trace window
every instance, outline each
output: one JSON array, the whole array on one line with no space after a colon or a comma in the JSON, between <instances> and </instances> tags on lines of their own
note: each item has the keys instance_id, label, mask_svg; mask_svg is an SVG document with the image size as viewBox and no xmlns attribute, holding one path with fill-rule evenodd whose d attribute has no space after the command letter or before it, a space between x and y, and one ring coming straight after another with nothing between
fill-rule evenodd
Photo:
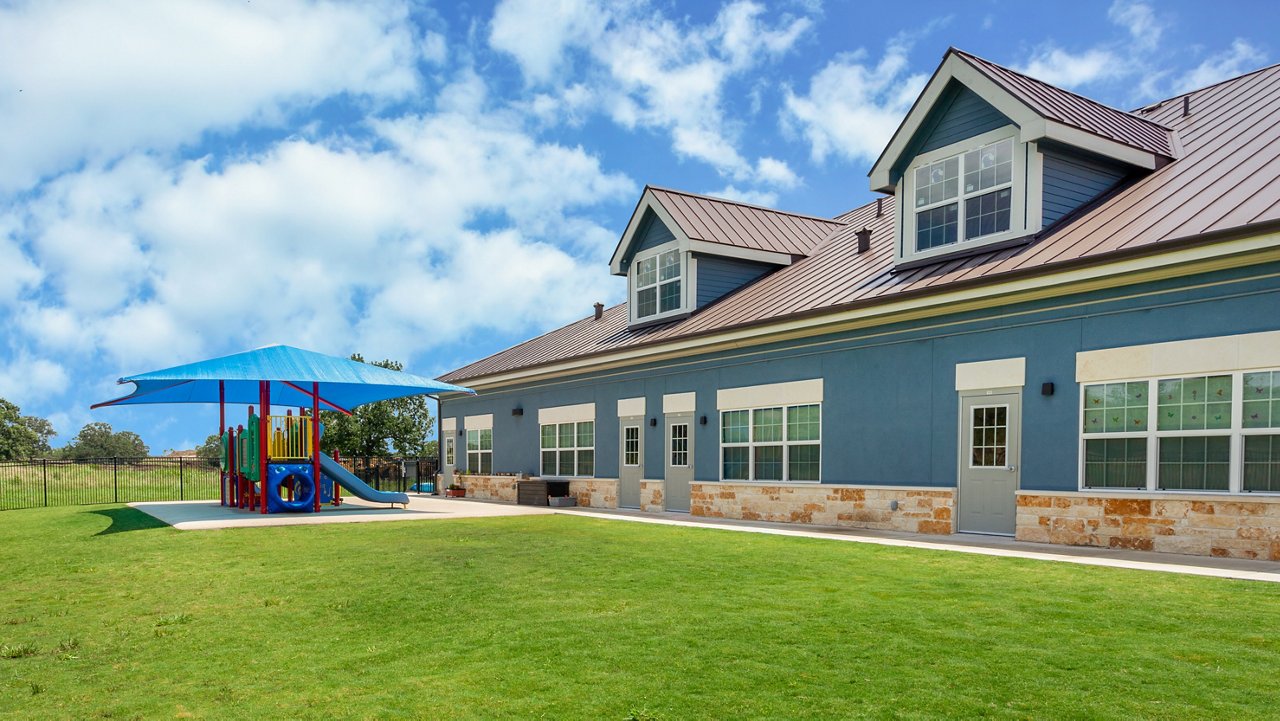
<instances>
[{"instance_id":1,"label":"window","mask_svg":"<svg viewBox=\"0 0 1280 721\"><path fill-rule=\"evenodd\" d=\"M687 467L689 463L689 425L684 423L670 425L670 465L674 467Z\"/></svg>"},{"instance_id":2,"label":"window","mask_svg":"<svg viewBox=\"0 0 1280 721\"><path fill-rule=\"evenodd\" d=\"M970 468L1004 467L1008 464L1007 453L1008 405L976 406L971 408L971 426L972 430Z\"/></svg>"},{"instance_id":3,"label":"window","mask_svg":"<svg viewBox=\"0 0 1280 721\"><path fill-rule=\"evenodd\" d=\"M594 421L581 421L550 424L540 426L541 470L543 476L552 477L594 477Z\"/></svg>"},{"instance_id":4,"label":"window","mask_svg":"<svg viewBox=\"0 0 1280 721\"><path fill-rule=\"evenodd\" d=\"M640 430L639 426L626 426L623 431L624 435L623 466L636 467L640 465Z\"/></svg>"},{"instance_id":5,"label":"window","mask_svg":"<svg viewBox=\"0 0 1280 721\"><path fill-rule=\"evenodd\" d=\"M481 429L479 430L467 430L466 434L467 440L467 467L468 471L485 475L492 473L492 429Z\"/></svg>"},{"instance_id":6,"label":"window","mask_svg":"<svg viewBox=\"0 0 1280 721\"><path fill-rule=\"evenodd\" d=\"M451 467L455 465L455 438L451 435L444 437L444 465Z\"/></svg>"},{"instance_id":7,"label":"window","mask_svg":"<svg viewBox=\"0 0 1280 721\"><path fill-rule=\"evenodd\" d=\"M1085 385L1082 396L1082 487L1214 492L1280 492L1280 378L1280 371L1224 373Z\"/></svg>"},{"instance_id":8,"label":"window","mask_svg":"<svg viewBox=\"0 0 1280 721\"><path fill-rule=\"evenodd\" d=\"M721 411L721 428L722 480L781 481L820 481L821 445L820 441L821 409L819 404Z\"/></svg>"},{"instance_id":9,"label":"window","mask_svg":"<svg viewBox=\"0 0 1280 721\"><path fill-rule=\"evenodd\" d=\"M916 219L916 252L928 250L1007 231L1011 228L1013 157L1013 138L1006 138L975 149L935 161L914 170L914 200Z\"/></svg>"},{"instance_id":10,"label":"window","mask_svg":"<svg viewBox=\"0 0 1280 721\"><path fill-rule=\"evenodd\" d=\"M673 249L637 257L634 263L634 274L632 284L634 319L639 320L671 314L682 310L684 306L682 288L683 261L680 249Z\"/></svg>"}]
</instances>

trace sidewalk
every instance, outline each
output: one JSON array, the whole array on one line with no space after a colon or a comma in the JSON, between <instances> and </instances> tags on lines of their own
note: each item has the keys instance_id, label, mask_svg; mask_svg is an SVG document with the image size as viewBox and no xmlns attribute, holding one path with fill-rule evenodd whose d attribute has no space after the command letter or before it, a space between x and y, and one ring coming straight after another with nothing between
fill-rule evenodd
<instances>
[{"instance_id":1,"label":"sidewalk","mask_svg":"<svg viewBox=\"0 0 1280 721\"><path fill-rule=\"evenodd\" d=\"M1061 562L1095 566L1280 583L1280 562L1223 558L1020 542L1008 537L961 534L942 536L886 531L871 531L846 528L697 517L684 513L650 513L626 510L574 509L554 509L561 514L615 520L820 539L1004 557Z\"/></svg>"}]
</instances>

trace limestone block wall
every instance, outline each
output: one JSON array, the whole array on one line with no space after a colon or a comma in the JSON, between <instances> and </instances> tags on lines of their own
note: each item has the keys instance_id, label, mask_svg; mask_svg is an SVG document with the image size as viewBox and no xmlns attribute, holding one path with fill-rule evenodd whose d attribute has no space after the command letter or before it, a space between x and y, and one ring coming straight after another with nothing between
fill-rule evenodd
<instances>
[{"instance_id":1,"label":"limestone block wall","mask_svg":"<svg viewBox=\"0 0 1280 721\"><path fill-rule=\"evenodd\" d=\"M614 479L580 479L569 481L569 494L576 497L578 506L583 507L606 508L618 508L618 481Z\"/></svg>"},{"instance_id":2,"label":"limestone block wall","mask_svg":"<svg viewBox=\"0 0 1280 721\"><path fill-rule=\"evenodd\" d=\"M1016 539L1026 541L1237 558L1280 560L1280 497L1125 493L1056 493L1025 491L1017 494Z\"/></svg>"},{"instance_id":3,"label":"limestone block wall","mask_svg":"<svg viewBox=\"0 0 1280 721\"><path fill-rule=\"evenodd\" d=\"M642 511L649 512L662 512L664 509L664 481L660 480L643 480L640 484L640 505Z\"/></svg>"},{"instance_id":4,"label":"limestone block wall","mask_svg":"<svg viewBox=\"0 0 1280 721\"><path fill-rule=\"evenodd\" d=\"M938 488L836 485L832 484L767 484L730 482L698 483L691 484L691 514L695 516L812 524L933 534L952 534L955 499L955 488Z\"/></svg>"},{"instance_id":5,"label":"limestone block wall","mask_svg":"<svg viewBox=\"0 0 1280 721\"><path fill-rule=\"evenodd\" d=\"M514 503L517 499L516 476L490 476L466 474L456 474L453 482L467 489L467 497L483 500L496 500Z\"/></svg>"}]
</instances>

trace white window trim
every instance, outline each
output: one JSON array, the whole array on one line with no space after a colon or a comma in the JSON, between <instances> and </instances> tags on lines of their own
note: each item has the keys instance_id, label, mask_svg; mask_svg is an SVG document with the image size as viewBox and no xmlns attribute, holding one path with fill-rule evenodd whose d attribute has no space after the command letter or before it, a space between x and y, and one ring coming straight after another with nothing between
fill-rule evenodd
<instances>
[{"instance_id":1,"label":"white window trim","mask_svg":"<svg viewBox=\"0 0 1280 721\"><path fill-rule=\"evenodd\" d=\"M623 466L631 468L641 467L642 455L641 439L642 429L640 424L630 424L623 426L622 440L623 444L622 453ZM627 449L627 430L636 430L636 463L626 463Z\"/></svg>"},{"instance_id":2,"label":"white window trim","mask_svg":"<svg viewBox=\"0 0 1280 721\"><path fill-rule=\"evenodd\" d=\"M452 434L454 431L450 428L449 433L451 434L444 437L444 466L450 468L456 467L456 439Z\"/></svg>"},{"instance_id":3,"label":"white window trim","mask_svg":"<svg viewBox=\"0 0 1280 721\"><path fill-rule=\"evenodd\" d=\"M807 484L814 485L821 484L826 454L821 449L824 432L825 415L822 401L794 402L745 407L728 407L720 409L716 431L719 448L720 446L718 477L720 482L729 483L771 483L803 485ZM788 439L788 408L793 407L814 405L819 407L819 438L815 441L792 441ZM816 445L820 447L818 476L818 480L792 481L789 476L790 447L794 445ZM750 451L757 446L770 446L783 445L782 480L756 480L755 474L754 454ZM783 408L782 426L783 436L781 441L758 442L754 441L754 424L753 411ZM747 411L749 441L745 443L725 443L723 439L723 417L726 412ZM724 474L724 448L748 448L748 479L725 479Z\"/></svg>"},{"instance_id":4,"label":"white window trim","mask_svg":"<svg viewBox=\"0 0 1280 721\"><path fill-rule=\"evenodd\" d=\"M631 324L648 323L689 313L691 308L690 297L691 284L690 275L694 265L690 260L690 253L682 249L678 240L674 240L638 253L632 258L628 272L629 319ZM638 291L637 276L641 261L660 256L672 250L678 253L680 268L679 280L681 293L679 306L675 309L641 317L637 315L638 307ZM658 282L651 286L658 290L656 302L660 305L660 287L665 283L674 282L670 280Z\"/></svg>"},{"instance_id":5,"label":"white window trim","mask_svg":"<svg viewBox=\"0 0 1280 721\"><path fill-rule=\"evenodd\" d=\"M539 445L538 454L538 466L541 478L556 480L587 479L596 477L595 472L596 468L595 443L598 436L599 427L594 418L581 418L577 420L563 420L539 423L538 436ZM574 425L574 446L562 448L558 445L558 425L570 423ZM559 455L560 451L574 451L574 475L563 475L558 473L559 467ZM593 426L592 436L593 446L577 446L577 424L591 422ZM577 475L578 461L578 453L584 450L590 450L593 456L592 475ZM542 473L542 452L549 451L556 451L556 465L557 473L553 474ZM542 428L549 425L556 426L557 447L553 448L543 448L542 443Z\"/></svg>"},{"instance_id":6,"label":"white window trim","mask_svg":"<svg viewBox=\"0 0 1280 721\"><path fill-rule=\"evenodd\" d=\"M674 468L686 468L690 467L691 446L692 442L692 431L693 421L691 417L685 419L681 419L667 424L667 466ZM684 426L686 435L684 439L685 443L685 464L677 464L673 462L675 453L674 444L674 430L676 426Z\"/></svg>"},{"instance_id":7,"label":"white window trim","mask_svg":"<svg viewBox=\"0 0 1280 721\"><path fill-rule=\"evenodd\" d=\"M895 246L895 261L899 263L947 255L1022 237L1039 229L1039 208L1033 219L1027 201L1027 196L1039 197L1041 180L1039 172L1029 172L1032 157L1039 158L1035 149L1019 141L1019 129L1013 125L1008 125L917 156L905 170L898 197L900 215L899 232ZM958 203L958 239L956 243L919 252L915 251L917 209L914 205L915 183L915 170L942 159L960 155L963 167L963 153L1003 140L1014 139L1010 205L1011 209L1009 230L971 240L964 239L964 194L962 190L952 202ZM972 195L976 196L997 190L992 188ZM964 168L960 167L960 182L963 182ZM940 203L924 207L925 210L945 204Z\"/></svg>"},{"instance_id":8,"label":"white window trim","mask_svg":"<svg viewBox=\"0 0 1280 721\"><path fill-rule=\"evenodd\" d=\"M1008 429L1009 429L1012 407L1006 403L971 405L969 409L969 436L966 440L968 461L968 469L973 470L998 470L1012 466L1010 458L1009 437ZM988 408L1005 409L1006 415L1006 431L1004 449L1006 453L1006 462L1001 466L997 465L987 466L976 466L973 462L974 441L973 434L973 411Z\"/></svg>"},{"instance_id":9,"label":"white window trim","mask_svg":"<svg viewBox=\"0 0 1280 721\"><path fill-rule=\"evenodd\" d=\"M1079 393L1077 431L1079 438L1077 491L1104 494L1152 493L1176 495L1259 496L1280 496L1280 491L1243 491L1243 437L1250 435L1280 435L1280 428L1243 428L1244 373L1275 372L1280 367L1230 370L1199 370L1187 373L1168 373L1149 376L1082 381L1078 383ZM1166 431L1158 431L1158 394L1152 392L1161 379L1226 375L1232 376L1231 425L1230 429L1217 429ZM1159 489L1159 439L1169 437L1203 437L1208 436L1230 436L1230 462L1227 490L1177 489ZM1122 432L1085 434L1084 429L1084 386L1125 383L1147 382L1148 431ZM1145 488L1120 488L1090 487L1085 484L1085 441L1091 439L1121 439L1141 438L1146 440L1147 462Z\"/></svg>"},{"instance_id":10,"label":"white window trim","mask_svg":"<svg viewBox=\"0 0 1280 721\"><path fill-rule=\"evenodd\" d=\"M491 415L489 427L466 428L465 444L464 448L467 459L467 472L482 474L484 456L489 456L489 474L494 473L492 460L493 450L493 438L491 420ZM481 431L490 430L491 440L490 448L486 450L478 448ZM471 433L477 434L477 450L471 450ZM473 467L471 461L474 454L478 463Z\"/></svg>"}]
</instances>

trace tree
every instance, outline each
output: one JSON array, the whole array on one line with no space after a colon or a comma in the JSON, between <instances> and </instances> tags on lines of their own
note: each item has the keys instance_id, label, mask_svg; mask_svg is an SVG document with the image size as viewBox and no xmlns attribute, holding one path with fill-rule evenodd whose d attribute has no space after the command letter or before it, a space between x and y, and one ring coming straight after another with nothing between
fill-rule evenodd
<instances>
[{"instance_id":1,"label":"tree","mask_svg":"<svg viewBox=\"0 0 1280 721\"><path fill-rule=\"evenodd\" d=\"M10 460L43 456L51 452L50 441L55 434L51 423L45 419L33 416L23 416L18 406L0 397L0 460Z\"/></svg>"},{"instance_id":2,"label":"tree","mask_svg":"<svg viewBox=\"0 0 1280 721\"><path fill-rule=\"evenodd\" d=\"M130 431L114 432L109 424L102 422L94 422L84 426L73 441L63 450L64 456L75 459L98 458L142 458L149 455L149 448L137 434Z\"/></svg>"},{"instance_id":3,"label":"tree","mask_svg":"<svg viewBox=\"0 0 1280 721\"><path fill-rule=\"evenodd\" d=\"M207 461L218 461L221 457L222 447L220 434L216 433L208 436L202 444L196 448L197 457Z\"/></svg>"},{"instance_id":4,"label":"tree","mask_svg":"<svg viewBox=\"0 0 1280 721\"><path fill-rule=\"evenodd\" d=\"M396 455L407 457L425 457L433 443L434 419L430 413L426 398L422 395L367 404L356 408L350 417L334 411L322 411L321 418L325 431L324 446L350 456L364 456L381 457ZM372 363L376 366L400 372L404 365L391 359ZM360 362L366 362L360 354L352 354L351 359Z\"/></svg>"}]
</instances>

